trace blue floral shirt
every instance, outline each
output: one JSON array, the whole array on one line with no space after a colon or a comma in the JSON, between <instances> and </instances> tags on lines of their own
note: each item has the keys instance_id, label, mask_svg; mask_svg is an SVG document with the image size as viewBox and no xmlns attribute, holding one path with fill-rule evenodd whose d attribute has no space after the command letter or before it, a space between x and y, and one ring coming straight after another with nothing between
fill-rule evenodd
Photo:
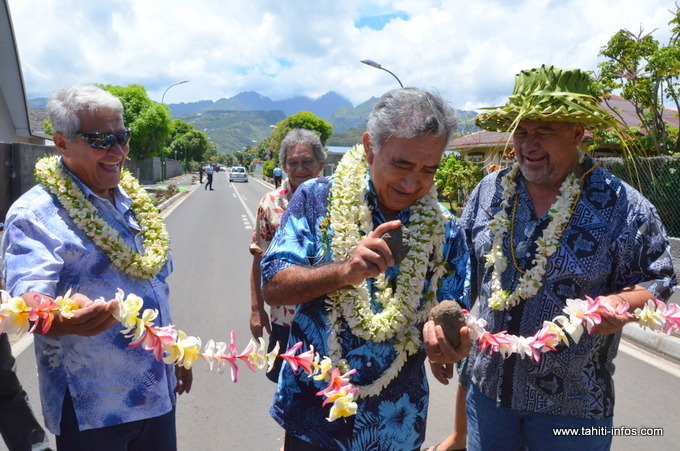
<instances>
[{"instance_id":1,"label":"blue floral shirt","mask_svg":"<svg viewBox=\"0 0 680 451\"><path fill-rule=\"evenodd\" d=\"M488 306L492 268L485 268L484 255L490 253L493 239L487 224L499 210L502 196L501 179L509 170L498 171L486 177L472 193L462 217L472 255L473 298L480 302L480 316L488 321L487 330L492 333L503 331L529 337L542 327L543 322L561 314L567 299L593 297L619 292L625 287L637 284L643 286L660 299L665 300L672 294L676 283L667 235L655 209L639 192L598 166L585 179L582 193L574 214L560 239L560 245L548 261L542 287L535 296L506 311L491 311ZM513 355L504 361L498 353L490 355L473 348L472 361L472 380L485 395L495 400L498 406L516 410L592 419L612 418L614 405L613 362L617 352L621 334L603 336L584 333L577 345L570 340L570 347L560 346L556 352L543 353L539 363ZM548 222L548 217L535 218L532 205L522 178L518 177L518 203L514 221L514 240L507 234L503 242L503 250L510 262L502 277L502 287L513 291L521 275L511 260L510 246L514 246L518 267L524 270L532 267L536 239L540 237ZM595 163L589 157L585 163L587 171Z\"/></svg>"},{"instance_id":2,"label":"blue floral shirt","mask_svg":"<svg viewBox=\"0 0 680 451\"><path fill-rule=\"evenodd\" d=\"M428 385L423 363L425 356L421 345L420 352L408 358L400 373L378 396L359 398L357 415L328 422L330 406L322 407L323 398L315 394L325 387L323 382L314 381L303 373L295 375L285 363L282 369L271 413L275 420L291 434L323 448L347 450L405 450L418 449L424 440L428 399ZM282 223L262 260L262 276L264 285L279 271L292 265L307 266L319 266L333 261L329 235L323 232L322 222L327 216L327 203L332 180L321 177L302 184L296 191L282 219ZM446 228L444 254L451 270L441 280L437 295L440 300L456 299L464 306L469 306L469 255L462 232L455 219L451 219ZM352 379L355 384L366 385L378 378L392 363L395 356L392 341L378 343L364 340L355 336L346 328L342 338L342 350L351 367L359 370ZM317 352L325 356L329 331L325 297L298 305L294 318L289 345L302 341L304 351L312 345ZM372 209L374 227L386 220L377 208L375 193L369 181L368 202ZM402 210L397 216L407 227L409 223L409 210ZM398 273L398 267L388 268L387 276L394 280ZM373 303L374 312L379 307Z\"/></svg>"},{"instance_id":3,"label":"blue floral shirt","mask_svg":"<svg viewBox=\"0 0 680 451\"><path fill-rule=\"evenodd\" d=\"M170 411L175 403L174 388L176 384L173 366L156 361L152 353L140 348L128 348L130 339L121 334L122 327L118 324L98 335L90 337L71 335L59 337L35 336L35 349L43 413L47 428L57 436L60 432L61 411L66 390L71 394L80 430L99 428L159 416ZM14 203L7 215L2 242L6 288L13 296L35 291L51 297L65 294L68 290L85 295L94 300L98 298L113 299L118 288L144 298L144 308L158 309L157 326L170 324L167 277L172 269L171 259L156 277L147 280L131 278L112 266L107 255L75 225L61 205L42 185L36 185ZM128 246L141 250L141 235L133 232L140 230L130 208L132 201L120 187L115 192L116 208L107 200L99 198L76 178L78 184L108 224L118 231Z\"/></svg>"}]
</instances>

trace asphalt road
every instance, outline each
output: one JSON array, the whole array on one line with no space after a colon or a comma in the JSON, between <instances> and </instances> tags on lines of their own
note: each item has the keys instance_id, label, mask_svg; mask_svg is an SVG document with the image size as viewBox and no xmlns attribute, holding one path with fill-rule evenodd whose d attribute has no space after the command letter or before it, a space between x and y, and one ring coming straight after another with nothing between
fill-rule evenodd
<instances>
[{"instance_id":1,"label":"asphalt road","mask_svg":"<svg viewBox=\"0 0 680 451\"><path fill-rule=\"evenodd\" d=\"M215 191L206 191L200 186L164 212L171 237L175 270L170 279L173 319L178 328L203 339L230 342L230 330L236 331L238 348L243 350L249 339L249 275L251 259L248 249L257 203L269 188L253 177L249 183L229 183L225 173L217 173L214 182ZM207 371L206 362L197 362L194 368L194 386L190 394L181 396L177 405L179 450L279 450L283 431L269 416L268 410L275 388L261 373L253 374L243 366L239 382L231 383L229 368L222 374ZM631 428L652 427L663 428L664 437L615 437L613 450L637 450L642 449L675 450L680 439L680 429L677 425L680 414L680 365L627 347L617 356L615 426ZM453 420L454 383L446 388L431 378L430 412L425 446L434 445L449 433ZM18 373L35 407L39 408L32 344L18 357Z\"/></svg>"}]
</instances>

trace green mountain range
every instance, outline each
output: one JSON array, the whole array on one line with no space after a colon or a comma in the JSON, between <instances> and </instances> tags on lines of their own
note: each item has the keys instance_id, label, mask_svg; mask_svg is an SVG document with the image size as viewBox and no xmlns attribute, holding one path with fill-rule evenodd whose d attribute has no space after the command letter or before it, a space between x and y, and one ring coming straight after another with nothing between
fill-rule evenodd
<instances>
[{"instance_id":1,"label":"green mountain range","mask_svg":"<svg viewBox=\"0 0 680 451\"><path fill-rule=\"evenodd\" d=\"M303 111L309 111L331 123L333 127L333 134L326 144L330 146L352 146L361 141L361 136L364 132L367 118L378 99L374 97L354 107L349 100L332 91L314 99L301 96L275 101L256 92L248 91L229 98L223 98L216 101L208 100L187 103L169 104L172 116L193 124L195 128L205 132L220 152L229 152L258 144L270 135L272 130L271 126L291 115ZM479 130L474 126L475 111L457 111L461 124L457 133L464 134ZM29 108L44 108L46 99L42 98L29 99Z\"/></svg>"}]
</instances>

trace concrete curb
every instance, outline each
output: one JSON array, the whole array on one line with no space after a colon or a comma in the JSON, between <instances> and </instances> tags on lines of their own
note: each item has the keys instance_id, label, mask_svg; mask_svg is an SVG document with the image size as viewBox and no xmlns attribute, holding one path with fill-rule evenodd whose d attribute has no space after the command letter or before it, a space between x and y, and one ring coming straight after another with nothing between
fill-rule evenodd
<instances>
[{"instance_id":1,"label":"concrete curb","mask_svg":"<svg viewBox=\"0 0 680 451\"><path fill-rule=\"evenodd\" d=\"M680 338L676 336L668 335L662 333L658 333L647 330L634 324L631 324L624 327L622 334L623 338L625 338L636 343L646 349L658 353L675 361L680 365Z\"/></svg>"}]
</instances>

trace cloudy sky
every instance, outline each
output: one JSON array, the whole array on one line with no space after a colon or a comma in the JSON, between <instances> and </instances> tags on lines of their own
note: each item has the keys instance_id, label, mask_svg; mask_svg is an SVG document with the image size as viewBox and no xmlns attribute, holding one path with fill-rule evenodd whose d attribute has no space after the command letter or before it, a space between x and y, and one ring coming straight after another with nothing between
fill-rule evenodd
<instances>
[{"instance_id":1,"label":"cloudy sky","mask_svg":"<svg viewBox=\"0 0 680 451\"><path fill-rule=\"evenodd\" d=\"M191 81L174 87L165 94L166 104L230 97L244 91L256 91L275 100L303 94L315 98L331 90L348 98L355 105L398 86L391 74L359 63L363 59L373 59L397 75L404 84L439 90L457 109L470 109L501 104L512 90L514 74L521 70L546 64L567 68L597 69L598 51L617 30L624 28L637 32L642 26L664 44L668 40L673 0L299 0L8 0L29 98L47 96L54 88L77 83L144 84L153 100L160 101L165 89L184 78Z\"/></svg>"}]
</instances>

